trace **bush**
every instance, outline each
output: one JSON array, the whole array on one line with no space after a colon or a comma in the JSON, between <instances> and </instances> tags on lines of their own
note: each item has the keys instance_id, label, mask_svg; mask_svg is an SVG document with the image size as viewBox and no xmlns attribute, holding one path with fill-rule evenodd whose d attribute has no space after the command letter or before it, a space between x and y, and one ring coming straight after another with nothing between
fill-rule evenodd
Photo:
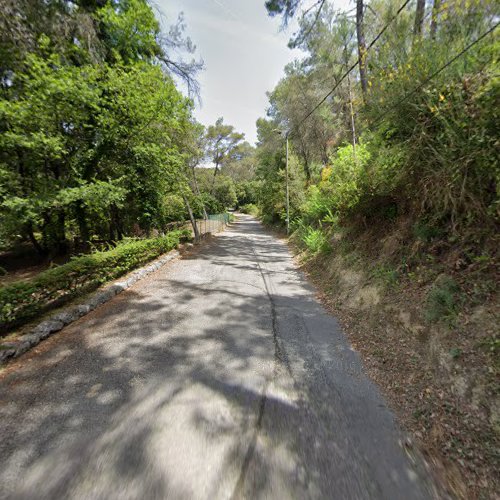
<instances>
[{"instance_id":1,"label":"bush","mask_svg":"<svg viewBox=\"0 0 500 500\"><path fill-rule=\"evenodd\" d=\"M111 250L75 257L65 264L42 272L32 280L15 282L0 288L0 329L6 330L22 323L53 306L61 304L82 293L90 291L109 280L116 278L176 247L181 240L190 238L190 232L186 230L175 230L162 237L152 239L131 241L123 244Z\"/></svg>"},{"instance_id":2,"label":"bush","mask_svg":"<svg viewBox=\"0 0 500 500\"><path fill-rule=\"evenodd\" d=\"M168 194L164 199L164 217L166 221L171 222L183 221L188 219L188 215L184 201L181 195L175 194Z\"/></svg>"},{"instance_id":3,"label":"bush","mask_svg":"<svg viewBox=\"0 0 500 500\"><path fill-rule=\"evenodd\" d=\"M239 210L243 213L249 214L254 216L258 216L259 215L259 211L258 207L254 204L250 203L251 204L248 204L241 206Z\"/></svg>"},{"instance_id":4,"label":"bush","mask_svg":"<svg viewBox=\"0 0 500 500\"><path fill-rule=\"evenodd\" d=\"M208 214L216 214L220 213L225 212L225 206L213 196L208 193L203 193L199 198L199 200L193 208L196 218L203 218L203 206Z\"/></svg>"},{"instance_id":5,"label":"bush","mask_svg":"<svg viewBox=\"0 0 500 500\"><path fill-rule=\"evenodd\" d=\"M426 303L425 316L428 321L432 322L443 321L452 322L458 311L457 308L457 298L459 289L457 283L449 276L441 275L436 281L432 287L427 297Z\"/></svg>"},{"instance_id":6,"label":"bush","mask_svg":"<svg viewBox=\"0 0 500 500\"><path fill-rule=\"evenodd\" d=\"M373 278L381 283L387 287L393 287L397 285L399 278L398 271L386 265L377 265L372 269L370 273Z\"/></svg>"},{"instance_id":7,"label":"bush","mask_svg":"<svg viewBox=\"0 0 500 500\"><path fill-rule=\"evenodd\" d=\"M306 227L304 232L302 235L302 240L305 245L309 251L315 254L324 251L328 248L328 241L326 236L324 232L320 229L314 229L310 227Z\"/></svg>"},{"instance_id":8,"label":"bush","mask_svg":"<svg viewBox=\"0 0 500 500\"><path fill-rule=\"evenodd\" d=\"M301 212L301 220L305 223L311 224L313 225L317 223L326 221L331 222L333 221L334 217L331 211L332 203L328 195L330 190L326 187L325 181L322 181L319 186L313 185L309 186L305 201L300 208Z\"/></svg>"}]
</instances>

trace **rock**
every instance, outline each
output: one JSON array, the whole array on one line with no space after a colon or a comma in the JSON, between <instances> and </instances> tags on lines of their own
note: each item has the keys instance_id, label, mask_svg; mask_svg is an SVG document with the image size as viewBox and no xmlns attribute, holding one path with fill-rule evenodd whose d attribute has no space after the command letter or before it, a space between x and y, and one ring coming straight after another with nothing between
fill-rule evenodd
<instances>
[{"instance_id":1,"label":"rock","mask_svg":"<svg viewBox=\"0 0 500 500\"><path fill-rule=\"evenodd\" d=\"M2 342L0 345L0 353L1 351L1 350L10 349L15 349L17 346L17 342Z\"/></svg>"},{"instance_id":2,"label":"rock","mask_svg":"<svg viewBox=\"0 0 500 500\"><path fill-rule=\"evenodd\" d=\"M3 348L5 344L3 344L1 345L2 349L0 349L0 364L12 357L15 356L16 352L16 350L12 348L8 349L3 349Z\"/></svg>"},{"instance_id":3,"label":"rock","mask_svg":"<svg viewBox=\"0 0 500 500\"><path fill-rule=\"evenodd\" d=\"M30 347L32 347L40 342L41 336L42 335L38 334L31 333L21 336L19 339L21 343L26 342L28 342Z\"/></svg>"},{"instance_id":4,"label":"rock","mask_svg":"<svg viewBox=\"0 0 500 500\"><path fill-rule=\"evenodd\" d=\"M92 310L110 300L114 294L113 294L108 291L102 291L93 295L89 301L87 303L90 307Z\"/></svg>"},{"instance_id":5,"label":"rock","mask_svg":"<svg viewBox=\"0 0 500 500\"><path fill-rule=\"evenodd\" d=\"M92 309L89 305L85 304L81 304L77 306L76 305L76 310L77 310L80 317L85 315L89 313Z\"/></svg>"},{"instance_id":6,"label":"rock","mask_svg":"<svg viewBox=\"0 0 500 500\"><path fill-rule=\"evenodd\" d=\"M48 337L52 333L60 330L64 327L64 323L61 321L52 320L48 320L41 323L31 331L31 334L38 336L39 339L44 339Z\"/></svg>"},{"instance_id":7,"label":"rock","mask_svg":"<svg viewBox=\"0 0 500 500\"><path fill-rule=\"evenodd\" d=\"M128 288L134 284L138 281L138 277L137 277L133 275L126 280L127 288Z\"/></svg>"},{"instance_id":8,"label":"rock","mask_svg":"<svg viewBox=\"0 0 500 500\"><path fill-rule=\"evenodd\" d=\"M57 321L63 323L63 325L67 325L78 319L79 315L78 311L75 307L70 309L66 310L54 315L49 319L52 321Z\"/></svg>"},{"instance_id":9,"label":"rock","mask_svg":"<svg viewBox=\"0 0 500 500\"><path fill-rule=\"evenodd\" d=\"M116 295L120 293L126 289L125 283L115 283L115 284L109 287L108 289L114 293L114 295Z\"/></svg>"},{"instance_id":10,"label":"rock","mask_svg":"<svg viewBox=\"0 0 500 500\"><path fill-rule=\"evenodd\" d=\"M22 342L18 343L17 347L15 351L15 355L16 357L21 355L22 354L23 354L29 350L31 346L29 342L27 341Z\"/></svg>"},{"instance_id":11,"label":"rock","mask_svg":"<svg viewBox=\"0 0 500 500\"><path fill-rule=\"evenodd\" d=\"M116 290L110 287L106 289L104 289L101 293L101 299L103 302L101 303L104 303L108 301L116 295Z\"/></svg>"}]
</instances>

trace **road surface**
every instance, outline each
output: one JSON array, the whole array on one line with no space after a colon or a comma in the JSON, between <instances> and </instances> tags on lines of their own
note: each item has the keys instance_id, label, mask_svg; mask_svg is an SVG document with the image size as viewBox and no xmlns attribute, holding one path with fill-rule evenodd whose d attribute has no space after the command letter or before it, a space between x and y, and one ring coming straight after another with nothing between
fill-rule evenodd
<instances>
[{"instance_id":1,"label":"road surface","mask_svg":"<svg viewBox=\"0 0 500 500\"><path fill-rule=\"evenodd\" d=\"M264 230L256 220L245 215L226 231L179 260L174 261L40 345L37 350L17 360L0 378L0 498L53 499L214 499L261 498L406 499L431 498L431 483L418 461L411 460L399 443L401 437L393 417L375 386L364 376L358 356L349 346L337 322L316 300L314 290L295 267L285 244Z\"/></svg>"}]
</instances>

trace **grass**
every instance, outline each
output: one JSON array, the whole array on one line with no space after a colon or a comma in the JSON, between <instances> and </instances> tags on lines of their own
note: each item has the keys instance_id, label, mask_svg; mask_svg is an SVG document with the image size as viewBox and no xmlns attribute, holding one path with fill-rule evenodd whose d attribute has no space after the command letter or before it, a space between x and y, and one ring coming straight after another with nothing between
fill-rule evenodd
<instances>
[{"instance_id":1,"label":"grass","mask_svg":"<svg viewBox=\"0 0 500 500\"><path fill-rule=\"evenodd\" d=\"M426 320L432 323L440 321L444 321L448 323L453 323L458 311L458 298L459 288L454 279L446 275L442 275L438 277L428 293L425 305L424 315Z\"/></svg>"},{"instance_id":2,"label":"grass","mask_svg":"<svg viewBox=\"0 0 500 500\"><path fill-rule=\"evenodd\" d=\"M370 273L371 277L373 278L387 287L395 287L399 282L399 275L398 271L394 269L389 266L381 264L374 266Z\"/></svg>"}]
</instances>

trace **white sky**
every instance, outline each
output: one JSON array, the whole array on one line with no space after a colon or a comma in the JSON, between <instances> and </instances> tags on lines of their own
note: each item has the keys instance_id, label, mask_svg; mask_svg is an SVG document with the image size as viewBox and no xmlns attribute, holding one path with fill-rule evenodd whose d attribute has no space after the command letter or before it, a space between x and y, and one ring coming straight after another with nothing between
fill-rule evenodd
<instances>
[{"instance_id":1,"label":"white sky","mask_svg":"<svg viewBox=\"0 0 500 500\"><path fill-rule=\"evenodd\" d=\"M223 116L225 122L234 125L237 131L244 132L247 140L252 143L256 141L256 130L255 123L258 117L264 116L268 104L266 92L272 90L283 74L284 65L303 54L299 50L288 50L287 43L293 29L292 25L287 32L279 32L280 20L269 18L265 8L265 0L157 0L153 3L158 6L166 17L168 23L173 23L180 12L184 12L188 34L197 46L197 57L201 57L205 63L205 70L199 74L198 79L201 85L202 107L197 106L195 114L198 120L205 125L213 124L219 116ZM337 0L335 3L338 8L348 3L348 0Z\"/></svg>"}]
</instances>

